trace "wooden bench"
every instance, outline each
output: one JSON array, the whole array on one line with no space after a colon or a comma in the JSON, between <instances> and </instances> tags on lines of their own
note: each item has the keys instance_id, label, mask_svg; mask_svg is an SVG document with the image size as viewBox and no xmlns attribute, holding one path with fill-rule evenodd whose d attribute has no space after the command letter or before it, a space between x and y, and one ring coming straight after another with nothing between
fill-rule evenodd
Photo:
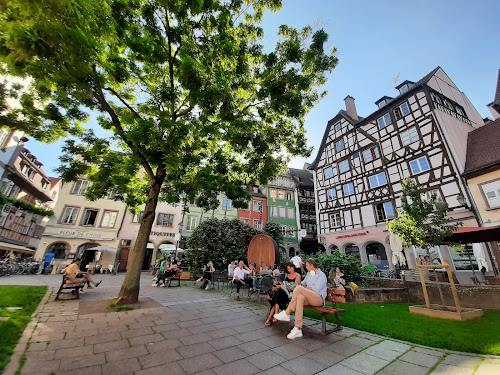
<instances>
[{"instance_id":1,"label":"wooden bench","mask_svg":"<svg viewBox=\"0 0 500 375\"><path fill-rule=\"evenodd\" d=\"M321 313L322 317L322 334L325 335L342 329L339 318L338 313L345 313L345 309L340 309L336 307L336 304L339 303L345 304L346 302L345 296L346 292L345 290L336 288L336 289L327 288L327 295L325 305L327 300L332 303L332 307L322 306L317 307L308 305L303 307L306 309L317 311ZM331 330L326 330L326 319L327 315L335 315L336 323L337 324L335 328Z\"/></svg>"},{"instance_id":2,"label":"wooden bench","mask_svg":"<svg viewBox=\"0 0 500 375\"><path fill-rule=\"evenodd\" d=\"M174 286L180 286L180 282L183 271L181 270L176 270L176 272L174 276L168 277L165 279L168 280L168 283L165 284L169 287L173 286L172 285L172 281L177 281L178 283L178 284Z\"/></svg>"},{"instance_id":3,"label":"wooden bench","mask_svg":"<svg viewBox=\"0 0 500 375\"><path fill-rule=\"evenodd\" d=\"M81 279L77 279L75 283L68 284L66 283L67 279L67 275L63 275L63 278L62 283L57 293L55 300L60 300L59 296L63 291L64 290L70 290L71 294L75 294L75 299L79 299L79 292L85 285L85 280Z\"/></svg>"}]
</instances>

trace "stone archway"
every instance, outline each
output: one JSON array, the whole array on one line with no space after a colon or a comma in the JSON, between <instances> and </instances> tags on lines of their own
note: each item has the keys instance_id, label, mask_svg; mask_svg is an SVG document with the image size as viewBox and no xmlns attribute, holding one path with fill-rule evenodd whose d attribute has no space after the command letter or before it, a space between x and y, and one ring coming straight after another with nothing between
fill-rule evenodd
<instances>
[{"instance_id":1,"label":"stone archway","mask_svg":"<svg viewBox=\"0 0 500 375\"><path fill-rule=\"evenodd\" d=\"M327 252L328 255L332 255L333 253L338 252L340 251L337 245L333 244L329 246Z\"/></svg>"},{"instance_id":2,"label":"stone archway","mask_svg":"<svg viewBox=\"0 0 500 375\"><path fill-rule=\"evenodd\" d=\"M54 254L54 259L66 259L67 256L70 250L70 246L68 243L59 241L58 242L54 242L47 246L46 253L50 253L49 252Z\"/></svg>"}]
</instances>

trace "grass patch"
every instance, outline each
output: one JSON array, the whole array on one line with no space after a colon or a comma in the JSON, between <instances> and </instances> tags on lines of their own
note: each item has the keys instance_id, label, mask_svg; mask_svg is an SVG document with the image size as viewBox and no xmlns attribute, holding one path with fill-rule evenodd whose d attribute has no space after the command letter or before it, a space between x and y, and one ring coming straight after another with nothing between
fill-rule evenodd
<instances>
[{"instance_id":1,"label":"grass patch","mask_svg":"<svg viewBox=\"0 0 500 375\"><path fill-rule=\"evenodd\" d=\"M115 311L117 312L124 311L129 311L134 309L134 307L130 306L125 306L127 305L122 306L118 305L115 307Z\"/></svg>"},{"instance_id":2,"label":"grass patch","mask_svg":"<svg viewBox=\"0 0 500 375\"><path fill-rule=\"evenodd\" d=\"M11 318L6 321L0 321L0 374L7 364L12 353L26 326L31 321L31 316L47 291L47 287L2 286L0 286L0 316ZM19 311L9 311L2 309L6 307L22 307L23 309Z\"/></svg>"},{"instance_id":3,"label":"grass patch","mask_svg":"<svg viewBox=\"0 0 500 375\"><path fill-rule=\"evenodd\" d=\"M485 354L500 355L500 310L483 310L483 317L466 321L455 321L429 317L421 315L410 314L408 307L415 304L409 303L393 303L391 304L358 304L338 305L339 308L346 309L346 313L340 315L341 325L422 345L458 351ZM321 316L317 311L305 310L303 315L320 320ZM327 321L334 322L335 317L329 314Z\"/></svg>"}]
</instances>

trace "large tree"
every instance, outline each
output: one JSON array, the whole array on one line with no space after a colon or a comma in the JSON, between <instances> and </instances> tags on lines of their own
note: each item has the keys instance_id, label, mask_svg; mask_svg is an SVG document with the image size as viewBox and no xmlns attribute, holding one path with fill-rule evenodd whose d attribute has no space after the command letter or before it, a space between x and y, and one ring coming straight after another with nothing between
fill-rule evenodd
<instances>
[{"instance_id":1,"label":"large tree","mask_svg":"<svg viewBox=\"0 0 500 375\"><path fill-rule=\"evenodd\" d=\"M3 125L24 130L40 140L49 141L71 134L79 138L67 141L60 171L66 181L85 175L93 183L86 196L92 200L105 196L112 190L132 208L145 203L144 214L119 297L125 302L132 303L138 300L140 271L158 199L171 202L189 201L210 210L217 204L218 193L222 192L233 201L235 207L245 207L250 196L242 185L266 182L281 171L291 156L308 156L311 150L306 145L304 118L312 106L326 94L318 90L337 63L334 47L325 51L328 35L323 31L306 27L300 30L286 26L279 27L279 40L271 51L260 45L265 33L260 25L265 11L278 11L282 0L3 0L0 4L0 56L4 75L25 78L29 86L23 91L19 85L0 85L0 104L6 97L16 97L22 106L7 113L3 107L0 117ZM99 126L108 132L86 130L80 125L93 113Z\"/></svg>"}]
</instances>

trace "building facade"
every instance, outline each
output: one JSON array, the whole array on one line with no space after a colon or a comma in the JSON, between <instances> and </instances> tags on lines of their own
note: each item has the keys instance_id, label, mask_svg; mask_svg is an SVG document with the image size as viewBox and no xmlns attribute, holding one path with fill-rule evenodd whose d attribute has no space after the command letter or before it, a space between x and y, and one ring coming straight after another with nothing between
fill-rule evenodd
<instances>
[{"instance_id":1,"label":"building facade","mask_svg":"<svg viewBox=\"0 0 500 375\"><path fill-rule=\"evenodd\" d=\"M24 145L28 140L23 133L2 128L0 132L0 169L2 173L0 183L0 194L5 197L15 199L37 208L42 208L47 210L52 208L57 193L52 179L48 177L42 168L42 164ZM9 202L5 202L1 207L0 218L0 254L5 256L10 250L19 255L34 255L44 231L46 218L42 215L28 209L24 209Z\"/></svg>"},{"instance_id":2,"label":"building facade","mask_svg":"<svg viewBox=\"0 0 500 375\"><path fill-rule=\"evenodd\" d=\"M466 227L478 226L474 213L459 201L459 197L467 197L465 185L460 176L465 166L467 133L483 125L483 120L464 93L460 91L442 69L438 67L418 82L405 81L396 88L399 92L395 98L385 97L376 102L378 109L365 118L357 116L354 99L349 96L345 98L346 110L342 110L328 122L323 139L316 158L312 165L316 197L316 216L320 241L326 248L327 252L340 251L358 258L366 265L376 266L380 269L393 269L386 221L395 217L401 205L401 183L404 178L413 178L428 196L435 194L449 205L451 219L463 222ZM445 245L430 250L435 261L451 259L458 264L461 260ZM405 254L409 268L415 267L415 259L423 254L421 249L407 248Z\"/></svg>"},{"instance_id":3,"label":"building facade","mask_svg":"<svg viewBox=\"0 0 500 375\"><path fill-rule=\"evenodd\" d=\"M289 174L295 185L295 193L296 209L297 225L299 229L298 234L299 247L300 251L309 254L313 254L319 251L320 247L318 243L317 232L314 188L313 175L311 171L306 168L310 165L306 164L304 169L289 169Z\"/></svg>"},{"instance_id":4,"label":"building facade","mask_svg":"<svg viewBox=\"0 0 500 375\"><path fill-rule=\"evenodd\" d=\"M55 253L55 264L54 271L69 263L76 257L82 257L82 269L85 269L88 264L90 268L97 263L105 268L109 265L116 267L119 243L118 234L122 225L126 209L124 202L114 201L111 196L105 199L100 199L94 202L88 201L84 196L86 190L89 186L90 182L82 177L74 182L61 184L59 197L54 209L54 215L48 222L39 247L36 253L36 258L41 258L48 252ZM97 246L107 246L106 250L99 252L88 250Z\"/></svg>"},{"instance_id":5,"label":"building facade","mask_svg":"<svg viewBox=\"0 0 500 375\"><path fill-rule=\"evenodd\" d=\"M248 209L238 209L238 216L239 220L248 225L256 229L261 230L263 229L268 220L268 216L267 199L266 195L262 192L262 187L256 185L254 186L250 186L247 188L251 191L252 198L249 202Z\"/></svg>"},{"instance_id":6,"label":"building facade","mask_svg":"<svg viewBox=\"0 0 500 375\"><path fill-rule=\"evenodd\" d=\"M281 226L284 242L283 247L281 250L284 254L288 255L292 254L299 249L298 235L296 195L295 184L292 177L287 173L282 173L273 180L268 183L267 190L268 220Z\"/></svg>"}]
</instances>

